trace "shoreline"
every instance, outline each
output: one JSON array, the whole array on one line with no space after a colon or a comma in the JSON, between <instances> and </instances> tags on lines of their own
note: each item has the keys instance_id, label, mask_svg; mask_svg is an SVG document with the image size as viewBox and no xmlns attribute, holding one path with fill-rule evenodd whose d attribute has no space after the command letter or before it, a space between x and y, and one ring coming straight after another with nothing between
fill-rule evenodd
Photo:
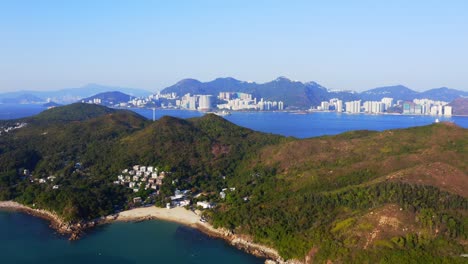
<instances>
[{"instance_id":1,"label":"shoreline","mask_svg":"<svg viewBox=\"0 0 468 264\"><path fill-rule=\"evenodd\" d=\"M0 201L0 210L7 210L18 211L42 218L50 222L50 227L55 230L64 235L70 235L70 240L76 240L82 237L85 230L95 227L99 225L110 224L114 222L134 222L150 220L159 220L173 222L196 229L210 237L222 239L230 245L249 254L265 259L265 263L287 263L294 264L303 263L302 261L294 260L283 260L275 249L259 244L253 242L251 238L245 235L235 234L230 231L221 228L216 229L208 223L200 221L200 216L193 212L182 207L178 207L170 209L152 206L135 208L86 222L71 224L64 221L57 215L49 211L40 209L34 209L13 201Z\"/></svg>"},{"instance_id":2,"label":"shoreline","mask_svg":"<svg viewBox=\"0 0 468 264\"><path fill-rule=\"evenodd\" d=\"M129 222L151 220L160 220L174 222L196 229L210 237L222 239L230 245L249 254L253 255L257 257L264 258L266 262L271 263L303 263L296 260L290 260L286 261L281 258L279 254L275 249L259 244L253 242L249 237L244 235L234 234L230 231L222 228L216 229L209 223L200 221L200 216L195 212L181 207L177 207L169 209L151 206L149 207L143 207L127 210L108 217L114 218L109 223L122 221L123 222Z\"/></svg>"},{"instance_id":3,"label":"shoreline","mask_svg":"<svg viewBox=\"0 0 468 264\"><path fill-rule=\"evenodd\" d=\"M35 209L24 205L14 201L0 201L0 210L6 210L22 212L27 214L47 220L50 223L49 227L64 235L70 235L70 240L74 240L79 239L83 229L82 230L81 224L72 224L63 220L63 219L56 214L50 211L43 209Z\"/></svg>"}]
</instances>

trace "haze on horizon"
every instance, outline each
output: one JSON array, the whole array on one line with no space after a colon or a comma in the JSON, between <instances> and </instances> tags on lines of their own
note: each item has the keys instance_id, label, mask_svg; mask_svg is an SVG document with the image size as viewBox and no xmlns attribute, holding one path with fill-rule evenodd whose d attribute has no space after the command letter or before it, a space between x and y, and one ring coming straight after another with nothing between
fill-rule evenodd
<instances>
[{"instance_id":1,"label":"haze on horizon","mask_svg":"<svg viewBox=\"0 0 468 264\"><path fill-rule=\"evenodd\" d=\"M460 0L436 1L427 0L403 1L298 1L209 1L123 1L19 1L0 1L0 29L2 36L0 43L0 92L28 89L35 90L52 90L80 86L91 83L140 88L151 91L160 90L185 78L194 78L204 82L227 76L246 81L267 82L281 76L304 82L315 81L328 88L362 91L373 87L401 84L420 91L443 86L468 91L468 35L465 31L468 27L468 2Z\"/></svg>"}]
</instances>

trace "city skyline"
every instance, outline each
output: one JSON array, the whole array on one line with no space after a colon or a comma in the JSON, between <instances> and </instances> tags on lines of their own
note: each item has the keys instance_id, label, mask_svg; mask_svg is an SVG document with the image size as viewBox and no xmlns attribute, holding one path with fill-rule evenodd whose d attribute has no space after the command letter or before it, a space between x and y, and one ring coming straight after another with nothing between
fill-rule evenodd
<instances>
[{"instance_id":1,"label":"city skyline","mask_svg":"<svg viewBox=\"0 0 468 264\"><path fill-rule=\"evenodd\" d=\"M140 88L150 91L160 90L186 78L209 81L219 77L231 77L241 80L263 83L282 75L302 82L315 81L330 89L362 91L377 87L401 84L417 91L440 87L446 87L468 91L468 53L464 50L468 43L468 36L462 32L468 27L468 19L464 13L468 6L465 1L395 1L391 3L368 1L329 1L322 3L303 1L288 2L268 1L221 3L210 1L167 3L144 1L136 3L109 1L81 1L77 3L54 1L16 1L0 3L0 28L4 35L0 47L1 64L0 93L18 90L54 90L92 83Z\"/></svg>"}]
</instances>

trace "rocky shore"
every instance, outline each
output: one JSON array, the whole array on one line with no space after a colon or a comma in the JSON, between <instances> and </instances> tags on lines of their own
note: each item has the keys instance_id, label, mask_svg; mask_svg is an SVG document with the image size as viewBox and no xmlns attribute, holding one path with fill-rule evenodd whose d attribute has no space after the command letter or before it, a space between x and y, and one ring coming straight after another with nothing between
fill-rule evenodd
<instances>
[{"instance_id":1,"label":"rocky shore","mask_svg":"<svg viewBox=\"0 0 468 264\"><path fill-rule=\"evenodd\" d=\"M60 233L66 235L70 235L70 240L74 240L79 239L84 229L91 227L89 223L83 224L82 223L74 224L65 221L55 213L46 210L40 209L35 209L21 204L13 201L0 201L0 209L19 211L38 217L48 220L50 223L50 227L56 230Z\"/></svg>"},{"instance_id":2,"label":"rocky shore","mask_svg":"<svg viewBox=\"0 0 468 264\"><path fill-rule=\"evenodd\" d=\"M208 223L200 223L202 222L196 224L195 228L196 228L209 236L222 239L229 243L231 246L255 256L266 259L265 263L274 264L274 263L281 264L300 264L305 262L296 260L284 260L275 249L253 242L251 238L245 235L237 234L225 229L220 228L216 229Z\"/></svg>"}]
</instances>

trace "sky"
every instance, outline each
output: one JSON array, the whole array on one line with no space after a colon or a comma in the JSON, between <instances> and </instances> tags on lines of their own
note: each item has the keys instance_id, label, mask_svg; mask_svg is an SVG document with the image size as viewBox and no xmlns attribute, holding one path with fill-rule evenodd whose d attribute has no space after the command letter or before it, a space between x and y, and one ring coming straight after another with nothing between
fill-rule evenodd
<instances>
[{"instance_id":1,"label":"sky","mask_svg":"<svg viewBox=\"0 0 468 264\"><path fill-rule=\"evenodd\" d=\"M1 0L0 5L0 92L28 89L33 90L53 90L80 86L91 83L138 88L154 91L165 88L184 78L194 78L204 82L220 77L233 77L244 81L267 82L281 76L304 82L315 81L328 88L361 91L380 86L401 84L420 91L443 86L468 91L468 1L396 0L349 1L330 0L316 1L236 0L150 1L90 0L71 1Z\"/></svg>"}]
</instances>

